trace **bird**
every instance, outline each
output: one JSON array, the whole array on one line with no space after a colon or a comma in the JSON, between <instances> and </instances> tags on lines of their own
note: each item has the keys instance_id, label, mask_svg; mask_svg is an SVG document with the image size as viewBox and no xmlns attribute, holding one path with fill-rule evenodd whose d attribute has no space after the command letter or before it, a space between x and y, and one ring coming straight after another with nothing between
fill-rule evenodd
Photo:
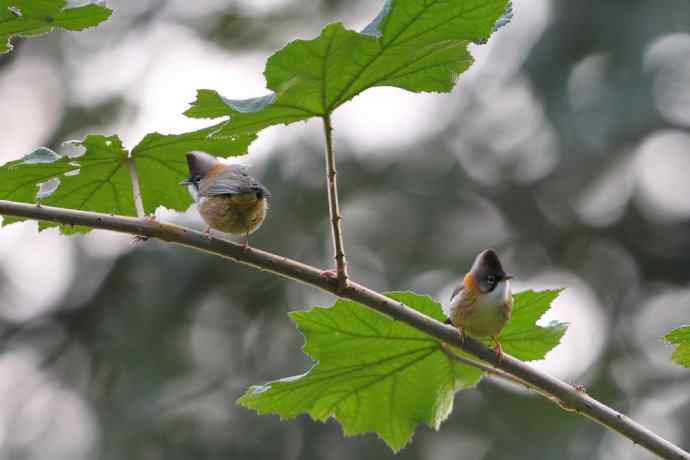
<instances>
[{"instance_id":1,"label":"bird","mask_svg":"<svg viewBox=\"0 0 690 460\"><path fill-rule=\"evenodd\" d=\"M477 256L470 270L462 279L452 294L450 302L444 309L448 319L445 324L451 324L458 328L462 341L468 335L475 338L491 338L495 344L494 350L499 361L503 359L503 349L497 337L512 316L513 299L511 289L511 280L513 276L504 271L497 254L493 249L486 249Z\"/></svg>"},{"instance_id":2,"label":"bird","mask_svg":"<svg viewBox=\"0 0 690 460\"><path fill-rule=\"evenodd\" d=\"M249 235L258 229L265 220L268 209L268 201L271 197L271 192L256 179L248 174L245 166L237 164L226 164L221 162L215 157L203 152L193 151L186 154L189 172L189 177L179 184L188 187L190 193L198 205L198 211L207 225L204 233L209 234L211 228L226 233L245 236L243 248L248 249Z\"/></svg>"}]
</instances>

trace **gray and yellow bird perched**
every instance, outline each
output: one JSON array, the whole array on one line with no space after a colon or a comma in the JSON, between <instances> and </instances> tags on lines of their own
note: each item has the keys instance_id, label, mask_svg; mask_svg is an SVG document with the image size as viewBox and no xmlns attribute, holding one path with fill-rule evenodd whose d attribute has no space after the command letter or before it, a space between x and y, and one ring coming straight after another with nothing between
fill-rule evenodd
<instances>
[{"instance_id":1,"label":"gray and yellow bird perched","mask_svg":"<svg viewBox=\"0 0 690 460\"><path fill-rule=\"evenodd\" d=\"M189 178L180 183L186 185L198 206L198 211L207 225L206 233L210 232L210 228L226 233L245 235L244 248L248 246L249 235L258 229L265 220L268 209L268 200L271 196L269 190L253 177L247 174L246 167L236 164L227 164L220 162L217 158L202 152L191 152L186 155L189 169Z\"/></svg>"},{"instance_id":2,"label":"gray and yellow bird perched","mask_svg":"<svg viewBox=\"0 0 690 460\"><path fill-rule=\"evenodd\" d=\"M494 349L499 360L503 357L502 347L497 337L510 318L512 313L513 300L510 281L513 277L505 272L495 251L488 248L477 256L471 268L451 295L451 302L443 309L449 319L447 323L452 324L458 328L462 340L466 334L475 338L492 338L495 344Z\"/></svg>"}]
</instances>

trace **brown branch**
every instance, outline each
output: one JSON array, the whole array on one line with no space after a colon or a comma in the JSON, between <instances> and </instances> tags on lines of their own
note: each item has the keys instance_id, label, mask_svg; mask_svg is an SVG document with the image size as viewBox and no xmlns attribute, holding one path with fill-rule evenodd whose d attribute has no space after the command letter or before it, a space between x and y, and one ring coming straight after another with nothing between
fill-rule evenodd
<instances>
[{"instance_id":1,"label":"brown branch","mask_svg":"<svg viewBox=\"0 0 690 460\"><path fill-rule=\"evenodd\" d=\"M343 288L339 290L337 281L321 275L321 270L302 263L253 248L245 249L240 245L175 225L150 220L18 203L0 200L0 214L72 225L79 225L150 237L199 250L309 285L360 303L427 334L451 346L459 348L508 375L512 381L518 380L545 395L565 409L582 415L620 434L665 459L690 460L690 454L624 415L607 406L569 384L533 368L519 360L506 355L499 362L493 351L481 343L470 338L461 341L455 328L443 324L408 307L403 304L351 281Z\"/></svg>"},{"instance_id":2,"label":"brown branch","mask_svg":"<svg viewBox=\"0 0 690 460\"><path fill-rule=\"evenodd\" d=\"M325 115L323 118L326 147L325 151L326 161L327 184L329 209L336 265L337 287L339 292L343 290L347 285L347 264L345 255L341 222L342 218L340 212L337 186L335 156L332 139L332 127L330 115Z\"/></svg>"}]
</instances>

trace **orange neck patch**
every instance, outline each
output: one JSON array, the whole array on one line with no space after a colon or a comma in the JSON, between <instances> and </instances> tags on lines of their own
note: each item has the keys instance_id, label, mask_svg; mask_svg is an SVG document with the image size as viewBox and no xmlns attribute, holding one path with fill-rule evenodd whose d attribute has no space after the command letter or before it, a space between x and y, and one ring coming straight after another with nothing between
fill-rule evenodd
<instances>
[{"instance_id":1,"label":"orange neck patch","mask_svg":"<svg viewBox=\"0 0 690 460\"><path fill-rule=\"evenodd\" d=\"M474 292L478 292L479 289L476 281L474 276L472 272L468 272L465 276L463 281L464 285L464 289L468 289L470 291Z\"/></svg>"}]
</instances>

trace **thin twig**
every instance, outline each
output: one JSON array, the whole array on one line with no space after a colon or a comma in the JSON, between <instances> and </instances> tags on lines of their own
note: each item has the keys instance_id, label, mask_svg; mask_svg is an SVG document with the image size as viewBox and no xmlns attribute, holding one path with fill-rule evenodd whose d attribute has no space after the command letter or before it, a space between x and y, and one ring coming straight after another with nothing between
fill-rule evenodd
<instances>
[{"instance_id":1,"label":"thin twig","mask_svg":"<svg viewBox=\"0 0 690 460\"><path fill-rule=\"evenodd\" d=\"M151 220L27 204L0 200L0 214L71 225L79 225L137 235L143 235L206 252L313 286L347 299L353 300L410 326L454 347L458 348L529 385L566 408L611 429L665 459L690 460L690 454L624 415L607 406L569 384L533 368L519 360L505 354L499 362L494 351L480 342L468 337L462 342L456 329L443 324L396 301L350 280L344 289L338 289L337 281L321 275L320 269L290 259L253 248L244 248L240 245L186 228Z\"/></svg>"},{"instance_id":2,"label":"thin twig","mask_svg":"<svg viewBox=\"0 0 690 460\"><path fill-rule=\"evenodd\" d=\"M339 207L339 202L337 185L335 155L332 139L332 127L330 115L325 115L323 118L326 147L325 151L326 161L327 184L330 218L331 223L336 265L337 283L337 287L339 291L343 290L347 285L347 264L345 255L341 222L342 218Z\"/></svg>"},{"instance_id":3,"label":"thin twig","mask_svg":"<svg viewBox=\"0 0 690 460\"><path fill-rule=\"evenodd\" d=\"M134 159L130 157L127 161L128 163L129 172L132 185L132 189L134 201L138 217L141 218L145 217L145 209L144 209L139 179Z\"/></svg>"}]
</instances>

